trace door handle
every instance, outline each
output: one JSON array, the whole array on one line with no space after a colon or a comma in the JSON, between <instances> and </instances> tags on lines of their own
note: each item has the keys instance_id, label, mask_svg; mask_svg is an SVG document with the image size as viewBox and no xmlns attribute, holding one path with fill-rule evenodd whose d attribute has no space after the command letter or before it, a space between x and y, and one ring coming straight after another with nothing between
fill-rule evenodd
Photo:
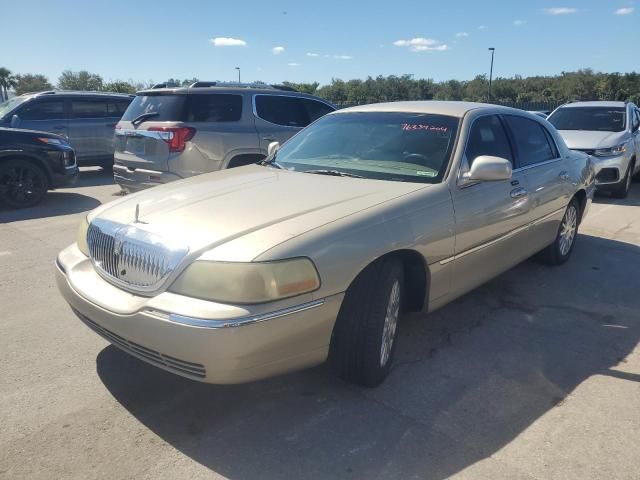
<instances>
[{"instance_id":1,"label":"door handle","mask_svg":"<svg viewBox=\"0 0 640 480\"><path fill-rule=\"evenodd\" d=\"M562 180L569 180L570 177L568 173L569 172L563 171L559 174L559 178Z\"/></svg>"},{"instance_id":2,"label":"door handle","mask_svg":"<svg viewBox=\"0 0 640 480\"><path fill-rule=\"evenodd\" d=\"M263 140L268 142L272 142L277 141L275 137L268 136L264 136L266 137L263 137Z\"/></svg>"},{"instance_id":3,"label":"door handle","mask_svg":"<svg viewBox=\"0 0 640 480\"><path fill-rule=\"evenodd\" d=\"M518 198L526 196L528 193L524 188L520 187L515 189L514 189L510 192L510 196L513 198Z\"/></svg>"}]
</instances>

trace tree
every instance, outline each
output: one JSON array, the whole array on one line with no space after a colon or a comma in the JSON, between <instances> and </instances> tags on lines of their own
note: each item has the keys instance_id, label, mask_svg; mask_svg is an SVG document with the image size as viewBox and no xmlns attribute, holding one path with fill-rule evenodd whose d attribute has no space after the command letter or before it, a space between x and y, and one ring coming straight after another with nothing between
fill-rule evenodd
<instances>
[{"instance_id":1,"label":"tree","mask_svg":"<svg viewBox=\"0 0 640 480\"><path fill-rule=\"evenodd\" d=\"M77 72L67 70L62 72L62 73L58 80L58 88L64 90L99 91L104 89L103 80L100 75L91 73L85 70Z\"/></svg>"},{"instance_id":2,"label":"tree","mask_svg":"<svg viewBox=\"0 0 640 480\"><path fill-rule=\"evenodd\" d=\"M4 100L8 99L8 90L14 87L16 81L14 76L13 76L11 71L3 67L0 67L0 101L4 101Z\"/></svg>"},{"instance_id":3,"label":"tree","mask_svg":"<svg viewBox=\"0 0 640 480\"><path fill-rule=\"evenodd\" d=\"M25 93L52 90L53 87L45 76L40 74L19 74L15 76L16 82L14 88L16 95L20 95Z\"/></svg>"},{"instance_id":4,"label":"tree","mask_svg":"<svg viewBox=\"0 0 640 480\"><path fill-rule=\"evenodd\" d=\"M103 89L104 91L111 92L133 94L135 94L137 90L135 86L128 82L116 80L116 81L111 82L104 84Z\"/></svg>"}]
</instances>

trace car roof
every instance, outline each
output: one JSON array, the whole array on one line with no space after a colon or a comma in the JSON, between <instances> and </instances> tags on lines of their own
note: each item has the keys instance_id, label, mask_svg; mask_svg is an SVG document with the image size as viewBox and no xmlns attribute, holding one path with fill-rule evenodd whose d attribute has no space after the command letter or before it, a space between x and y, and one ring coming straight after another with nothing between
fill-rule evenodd
<instances>
[{"instance_id":1,"label":"car roof","mask_svg":"<svg viewBox=\"0 0 640 480\"><path fill-rule=\"evenodd\" d=\"M103 96L104 97L133 98L135 96L132 94L120 93L114 92L92 91L84 91L62 90L52 90L48 91L25 93L20 96L35 98L34 97L54 95L57 96L75 96L80 97L84 96L97 97Z\"/></svg>"},{"instance_id":2,"label":"car roof","mask_svg":"<svg viewBox=\"0 0 640 480\"><path fill-rule=\"evenodd\" d=\"M508 113L527 114L523 110L491 104L470 102L452 101L437 101L427 100L425 101L403 101L371 104L352 107L337 111L333 113L369 112L396 112L437 114L458 117L462 117L467 113L473 110L484 109L490 110L496 113Z\"/></svg>"},{"instance_id":3,"label":"car roof","mask_svg":"<svg viewBox=\"0 0 640 480\"><path fill-rule=\"evenodd\" d=\"M626 105L626 103L622 101L582 101L578 102L573 102L565 104L558 108L565 108L588 107L594 107L617 108L624 108Z\"/></svg>"},{"instance_id":4,"label":"car roof","mask_svg":"<svg viewBox=\"0 0 640 480\"><path fill-rule=\"evenodd\" d=\"M244 86L239 86L219 85L217 86L195 87L182 87L154 88L138 91L135 95L151 95L174 94L203 94L230 93L243 94L241 93L270 95L279 96L292 96L312 99L321 101L331 106L331 102L323 98L302 92L287 90L266 85L262 87L258 85Z\"/></svg>"}]
</instances>

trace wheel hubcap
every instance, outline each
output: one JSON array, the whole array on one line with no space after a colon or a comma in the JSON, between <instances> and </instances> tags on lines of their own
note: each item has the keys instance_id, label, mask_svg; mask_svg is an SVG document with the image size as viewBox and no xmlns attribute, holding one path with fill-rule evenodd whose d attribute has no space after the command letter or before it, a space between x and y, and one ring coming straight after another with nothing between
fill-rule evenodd
<instances>
[{"instance_id":1,"label":"wheel hubcap","mask_svg":"<svg viewBox=\"0 0 640 480\"><path fill-rule=\"evenodd\" d=\"M567 255L571 248L575 237L577 226L577 209L572 205L570 205L566 212L561 225L560 234L560 252L563 256Z\"/></svg>"},{"instance_id":2,"label":"wheel hubcap","mask_svg":"<svg viewBox=\"0 0 640 480\"><path fill-rule=\"evenodd\" d=\"M391 290L388 302L384 324L380 354L380 365L383 367L388 363L396 333L400 307L400 284L398 280L396 280Z\"/></svg>"}]
</instances>

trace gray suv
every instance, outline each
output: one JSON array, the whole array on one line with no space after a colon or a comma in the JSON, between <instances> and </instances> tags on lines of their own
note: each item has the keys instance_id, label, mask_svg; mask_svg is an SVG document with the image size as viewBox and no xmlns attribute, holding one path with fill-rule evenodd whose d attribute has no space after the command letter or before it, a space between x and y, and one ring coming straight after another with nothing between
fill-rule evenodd
<instances>
[{"instance_id":1,"label":"gray suv","mask_svg":"<svg viewBox=\"0 0 640 480\"><path fill-rule=\"evenodd\" d=\"M590 102L575 102L563 105L554 111L547 120L557 128L570 149L582 151L592 156L596 175L596 186L599 191L607 191L617 198L625 198L629 192L632 177L640 171L640 111L637 106L631 103L607 101L594 101Z\"/></svg>"},{"instance_id":2,"label":"gray suv","mask_svg":"<svg viewBox=\"0 0 640 480\"><path fill-rule=\"evenodd\" d=\"M133 99L134 95L94 92L47 91L19 96L0 104L0 126L49 132L66 137L76 153L78 166L100 166L110 169L113 164L114 140L114 127Z\"/></svg>"},{"instance_id":3,"label":"gray suv","mask_svg":"<svg viewBox=\"0 0 640 480\"><path fill-rule=\"evenodd\" d=\"M318 97L293 91L289 88L265 85L219 84L212 82L199 82L187 88L156 88L139 92L116 127L114 178L124 191L130 192L208 172L256 163L265 158L270 142L283 143L300 130L324 115L335 110L334 106Z\"/></svg>"}]
</instances>

